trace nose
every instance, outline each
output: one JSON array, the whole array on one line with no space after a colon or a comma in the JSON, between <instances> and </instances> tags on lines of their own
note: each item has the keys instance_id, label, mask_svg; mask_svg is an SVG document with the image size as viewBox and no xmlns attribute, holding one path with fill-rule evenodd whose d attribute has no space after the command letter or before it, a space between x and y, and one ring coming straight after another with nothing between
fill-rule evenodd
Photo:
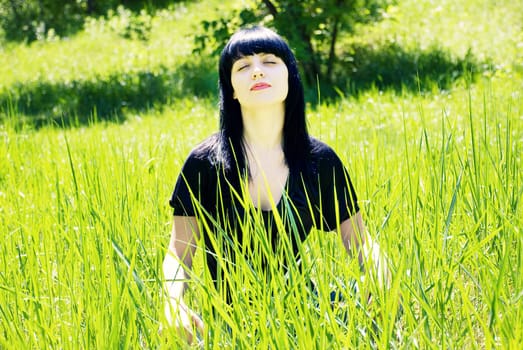
<instances>
[{"instance_id":1,"label":"nose","mask_svg":"<svg viewBox=\"0 0 523 350\"><path fill-rule=\"evenodd\" d=\"M254 68L252 72L252 79L254 80L259 79L264 77L264 73L258 66L254 67Z\"/></svg>"}]
</instances>

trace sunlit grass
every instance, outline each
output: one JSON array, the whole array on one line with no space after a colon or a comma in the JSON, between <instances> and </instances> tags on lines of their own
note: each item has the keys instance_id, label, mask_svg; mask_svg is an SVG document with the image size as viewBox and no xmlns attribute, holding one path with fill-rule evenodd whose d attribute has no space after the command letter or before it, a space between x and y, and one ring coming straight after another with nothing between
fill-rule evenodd
<instances>
[{"instance_id":1,"label":"sunlit grass","mask_svg":"<svg viewBox=\"0 0 523 350\"><path fill-rule=\"evenodd\" d=\"M522 196L521 147L523 136L521 97L503 98L514 84L492 81L476 87L428 97L375 94L310 111L310 131L333 146L348 166L358 190L367 226L391 259L394 273L391 290L382 290L369 279L359 287L376 295L372 305L360 307L359 295L346 293L345 319L324 300L315 306L305 288L290 288L280 276L267 285L252 273L252 265L240 268L229 278L239 287L234 310L228 313L196 263L195 275L187 298L207 321L209 333L202 336L211 347L238 346L317 348L366 346L437 347L513 346L522 342L521 315L521 200ZM170 229L170 211L166 202L183 161L191 147L217 128L216 110L213 102L186 100L160 115L153 113L129 120L122 125L102 124L71 130L48 129L16 133L4 127L2 131L0 193L3 232L1 290L2 344L41 347L154 347L162 342L157 332L162 318L161 265ZM320 293L330 292L332 285L356 278L354 262L346 256L337 236L313 232L306 246ZM399 292L402 298L402 312L399 308ZM374 335L373 320L379 331Z\"/></svg>"},{"instance_id":2,"label":"sunlit grass","mask_svg":"<svg viewBox=\"0 0 523 350\"><path fill-rule=\"evenodd\" d=\"M398 2L396 6L390 8L386 20L380 23L373 29L364 28L359 36L371 36L378 40L387 40L398 41L407 46L416 45L427 48L436 43L451 50L454 54L463 55L469 51L481 60L489 58L502 67L510 70L513 64L521 65L523 38L521 31L521 14L523 10L523 3L509 0L495 1L454 1L448 0L436 1L432 0L426 1L404 0Z\"/></svg>"}]
</instances>

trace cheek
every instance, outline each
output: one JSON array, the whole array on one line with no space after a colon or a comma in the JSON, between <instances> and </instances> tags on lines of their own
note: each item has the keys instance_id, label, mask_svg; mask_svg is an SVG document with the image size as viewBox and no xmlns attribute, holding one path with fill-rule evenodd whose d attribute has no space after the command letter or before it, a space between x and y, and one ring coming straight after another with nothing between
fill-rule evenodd
<instances>
[{"instance_id":1,"label":"cheek","mask_svg":"<svg viewBox=\"0 0 523 350\"><path fill-rule=\"evenodd\" d=\"M233 75L231 78L231 85L235 93L241 89L241 85L242 85L240 77L236 76L238 75Z\"/></svg>"},{"instance_id":2,"label":"cheek","mask_svg":"<svg viewBox=\"0 0 523 350\"><path fill-rule=\"evenodd\" d=\"M289 74L287 69L283 69L281 73L281 79L282 84L284 84L288 89L289 83Z\"/></svg>"},{"instance_id":3,"label":"cheek","mask_svg":"<svg viewBox=\"0 0 523 350\"><path fill-rule=\"evenodd\" d=\"M231 85L233 93L233 98L236 99L237 97L237 92L236 94L237 88L237 83L233 80L235 79L231 79Z\"/></svg>"},{"instance_id":4,"label":"cheek","mask_svg":"<svg viewBox=\"0 0 523 350\"><path fill-rule=\"evenodd\" d=\"M284 90L287 91L288 91L289 87L289 83L288 74L283 74L282 77L281 83Z\"/></svg>"},{"instance_id":5,"label":"cheek","mask_svg":"<svg viewBox=\"0 0 523 350\"><path fill-rule=\"evenodd\" d=\"M236 99L238 98L238 93L236 92L240 91L239 86L238 88L238 83L234 81L231 81L231 84L233 92L233 98Z\"/></svg>"}]
</instances>

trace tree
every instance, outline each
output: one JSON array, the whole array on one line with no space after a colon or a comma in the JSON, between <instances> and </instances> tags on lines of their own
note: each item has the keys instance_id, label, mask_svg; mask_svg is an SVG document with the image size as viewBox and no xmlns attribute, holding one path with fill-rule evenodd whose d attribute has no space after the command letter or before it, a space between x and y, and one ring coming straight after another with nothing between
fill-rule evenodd
<instances>
[{"instance_id":1,"label":"tree","mask_svg":"<svg viewBox=\"0 0 523 350\"><path fill-rule=\"evenodd\" d=\"M333 75L334 67L337 61L337 45L341 35L353 33L358 23L366 23L379 20L386 6L395 0L305 0L301 1L289 0L258 0L254 5L232 13L230 17L209 21L202 22L205 33L196 37L196 51L211 49L215 54L223 46L228 37L240 27L251 24L260 23L272 27L280 34L287 39L294 50L302 68L305 84L311 87L319 83L326 86L332 85L336 79Z\"/></svg>"}]
</instances>

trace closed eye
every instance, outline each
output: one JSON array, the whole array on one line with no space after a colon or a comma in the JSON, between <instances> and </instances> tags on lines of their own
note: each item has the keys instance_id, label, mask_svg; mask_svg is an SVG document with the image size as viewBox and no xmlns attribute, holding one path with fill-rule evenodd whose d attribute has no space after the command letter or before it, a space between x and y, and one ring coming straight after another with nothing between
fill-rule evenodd
<instances>
[{"instance_id":1,"label":"closed eye","mask_svg":"<svg viewBox=\"0 0 523 350\"><path fill-rule=\"evenodd\" d=\"M238 60L233 64L233 65L232 69L235 71L241 71L249 67L250 63L247 59L243 58Z\"/></svg>"}]
</instances>

